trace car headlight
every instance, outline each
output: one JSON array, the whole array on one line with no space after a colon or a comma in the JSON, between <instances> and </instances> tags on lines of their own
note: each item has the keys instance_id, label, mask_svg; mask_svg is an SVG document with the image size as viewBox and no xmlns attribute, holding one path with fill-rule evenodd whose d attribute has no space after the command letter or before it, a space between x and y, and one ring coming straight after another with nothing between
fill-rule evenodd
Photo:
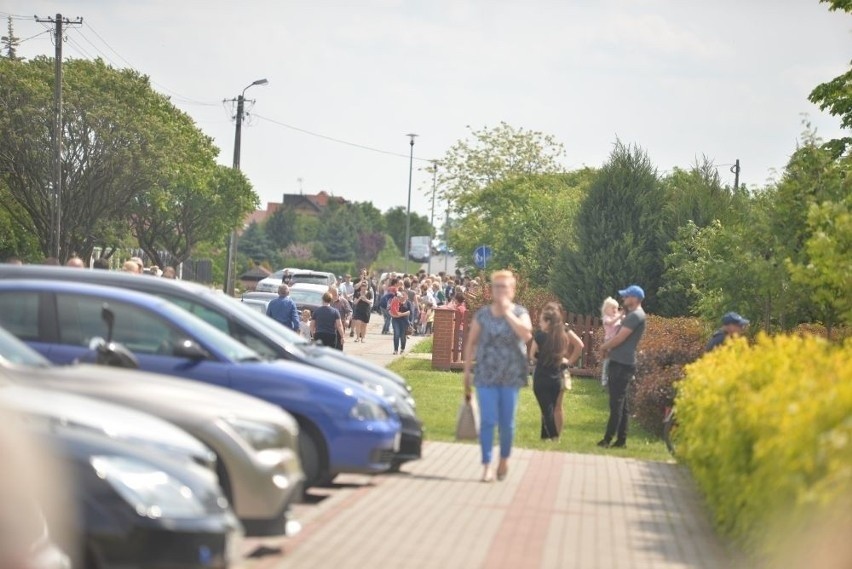
<instances>
[{"instance_id":1,"label":"car headlight","mask_svg":"<svg viewBox=\"0 0 852 569\"><path fill-rule=\"evenodd\" d=\"M232 429L254 449L258 451L281 448L281 438L277 429L270 424L242 419L228 418L226 421Z\"/></svg>"},{"instance_id":2,"label":"car headlight","mask_svg":"<svg viewBox=\"0 0 852 569\"><path fill-rule=\"evenodd\" d=\"M151 518L182 519L203 517L206 513L204 505L194 494L192 490L177 479L153 465L134 459L115 456L96 456L91 458L90 462L98 477L108 482L119 495L132 506L139 515Z\"/></svg>"},{"instance_id":3,"label":"car headlight","mask_svg":"<svg viewBox=\"0 0 852 569\"><path fill-rule=\"evenodd\" d=\"M355 419L363 421L382 421L388 419L388 414L379 404L367 400L359 399L350 412L350 416Z\"/></svg>"}]
</instances>

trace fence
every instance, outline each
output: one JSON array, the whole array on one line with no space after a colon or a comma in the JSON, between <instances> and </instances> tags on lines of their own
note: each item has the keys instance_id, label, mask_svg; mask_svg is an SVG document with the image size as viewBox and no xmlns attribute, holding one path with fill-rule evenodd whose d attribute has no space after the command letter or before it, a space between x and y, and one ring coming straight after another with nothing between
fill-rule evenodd
<instances>
[{"instance_id":1,"label":"fence","mask_svg":"<svg viewBox=\"0 0 852 569\"><path fill-rule=\"evenodd\" d=\"M461 370L464 365L464 355L471 316L469 312L450 309L437 309L435 313L433 331L432 368L438 370ZM566 319L567 326L577 334L585 345L581 355L572 371L573 376L597 376L599 366L598 347L603 334L601 321L597 317L569 314Z\"/></svg>"}]
</instances>

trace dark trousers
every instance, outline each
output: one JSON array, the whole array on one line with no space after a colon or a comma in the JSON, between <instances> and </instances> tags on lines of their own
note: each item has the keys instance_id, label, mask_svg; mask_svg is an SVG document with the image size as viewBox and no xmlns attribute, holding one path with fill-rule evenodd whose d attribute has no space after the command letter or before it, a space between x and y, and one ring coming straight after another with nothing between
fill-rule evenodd
<instances>
[{"instance_id":1,"label":"dark trousers","mask_svg":"<svg viewBox=\"0 0 852 569\"><path fill-rule=\"evenodd\" d=\"M398 317L392 318L393 334L393 341L394 351L405 350L407 337L406 338L406 333L409 323L408 317Z\"/></svg>"},{"instance_id":2,"label":"dark trousers","mask_svg":"<svg viewBox=\"0 0 852 569\"><path fill-rule=\"evenodd\" d=\"M617 442L625 442L627 437L629 416L628 385L635 372L635 366L624 364L610 360L608 368L608 382L610 413L604 438L608 443L617 435Z\"/></svg>"},{"instance_id":3,"label":"dark trousers","mask_svg":"<svg viewBox=\"0 0 852 569\"><path fill-rule=\"evenodd\" d=\"M321 343L325 346L334 348L340 350L344 349L340 341L337 333L330 334L326 333L319 333L319 332L315 334L315 339Z\"/></svg>"},{"instance_id":4,"label":"dark trousers","mask_svg":"<svg viewBox=\"0 0 852 569\"><path fill-rule=\"evenodd\" d=\"M380 310L383 317L383 325L381 333L386 335L390 331L391 323L391 317L389 311L385 308L381 308Z\"/></svg>"},{"instance_id":5,"label":"dark trousers","mask_svg":"<svg viewBox=\"0 0 852 569\"><path fill-rule=\"evenodd\" d=\"M562 388L561 377L557 378L551 374L540 377L534 377L533 384L533 391L540 407L541 413L541 440L558 438L560 434L557 429L554 415L558 398Z\"/></svg>"}]
</instances>

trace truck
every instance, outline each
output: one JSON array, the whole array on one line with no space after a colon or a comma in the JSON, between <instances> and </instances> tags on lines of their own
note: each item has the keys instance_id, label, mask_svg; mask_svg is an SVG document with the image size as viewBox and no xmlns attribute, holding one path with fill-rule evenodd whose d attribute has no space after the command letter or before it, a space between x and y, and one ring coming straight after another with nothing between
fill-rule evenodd
<instances>
[{"instance_id":1,"label":"truck","mask_svg":"<svg viewBox=\"0 0 852 569\"><path fill-rule=\"evenodd\" d=\"M431 236L413 236L410 238L409 251L409 259L418 262L426 262L430 256L431 252Z\"/></svg>"}]
</instances>

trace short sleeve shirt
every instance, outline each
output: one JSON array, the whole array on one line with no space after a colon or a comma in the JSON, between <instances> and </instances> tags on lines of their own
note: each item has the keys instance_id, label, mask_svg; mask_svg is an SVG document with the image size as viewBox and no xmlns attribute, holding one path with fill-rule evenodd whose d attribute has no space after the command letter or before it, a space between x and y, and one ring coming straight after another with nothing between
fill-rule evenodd
<instances>
[{"instance_id":1,"label":"short sleeve shirt","mask_svg":"<svg viewBox=\"0 0 852 569\"><path fill-rule=\"evenodd\" d=\"M340 320L341 318L339 311L334 307L324 305L315 309L313 313L313 318L316 322L316 333L325 334L335 334L337 330L336 327L336 321Z\"/></svg>"},{"instance_id":2,"label":"short sleeve shirt","mask_svg":"<svg viewBox=\"0 0 852 569\"><path fill-rule=\"evenodd\" d=\"M476 311L475 318L481 328L476 353L476 360L474 372L474 382L475 386L498 387L525 387L528 373L528 367L525 343L517 336L506 319L494 316L488 305ZM516 316L527 314L527 309L516 304L513 311Z\"/></svg>"},{"instance_id":3,"label":"short sleeve shirt","mask_svg":"<svg viewBox=\"0 0 852 569\"><path fill-rule=\"evenodd\" d=\"M624 342L611 350L609 354L609 359L618 363L629 365L636 365L636 350L639 342L645 330L646 316L641 306L635 310L627 314L622 321L621 328L627 328L631 330L631 333Z\"/></svg>"}]
</instances>

